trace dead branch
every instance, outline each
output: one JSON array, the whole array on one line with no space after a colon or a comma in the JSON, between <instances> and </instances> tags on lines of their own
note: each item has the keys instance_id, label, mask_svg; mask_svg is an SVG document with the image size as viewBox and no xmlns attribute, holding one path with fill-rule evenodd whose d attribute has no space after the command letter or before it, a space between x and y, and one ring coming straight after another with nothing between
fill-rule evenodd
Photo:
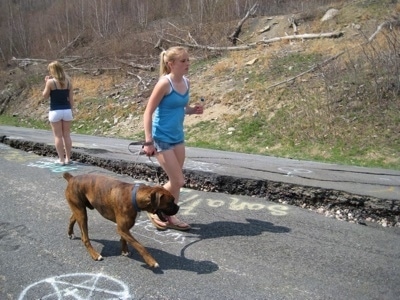
<instances>
[{"instance_id":1,"label":"dead branch","mask_svg":"<svg viewBox=\"0 0 400 300\"><path fill-rule=\"evenodd\" d=\"M136 76L138 79L139 80L136 86L136 88L138 88L141 82L143 84L146 89L146 85L145 83L139 75L133 73L128 71L127 74L132 76Z\"/></svg>"},{"instance_id":2,"label":"dead branch","mask_svg":"<svg viewBox=\"0 0 400 300\"><path fill-rule=\"evenodd\" d=\"M191 33L188 31L187 33L188 37L193 43L198 44L196 40L192 37ZM186 31L179 28L179 27L174 24L170 22L168 22L168 24L175 28L177 30L182 31ZM178 36L177 38L179 39Z\"/></svg>"},{"instance_id":3,"label":"dead branch","mask_svg":"<svg viewBox=\"0 0 400 300\"><path fill-rule=\"evenodd\" d=\"M272 26L268 25L266 26L257 32L259 34L261 34L265 32L270 30L272 28L270 27Z\"/></svg>"},{"instance_id":4,"label":"dead branch","mask_svg":"<svg viewBox=\"0 0 400 300\"><path fill-rule=\"evenodd\" d=\"M149 71L153 71L155 70L154 66L147 66L139 64L136 64L132 62L128 62L120 59L113 59L116 61L130 66L136 69L139 69Z\"/></svg>"},{"instance_id":5,"label":"dead branch","mask_svg":"<svg viewBox=\"0 0 400 300\"><path fill-rule=\"evenodd\" d=\"M384 22L378 26L376 31L372 34L368 40L368 42L371 42L375 37L381 30L389 25L389 23L390 22L386 21Z\"/></svg>"},{"instance_id":6,"label":"dead branch","mask_svg":"<svg viewBox=\"0 0 400 300\"><path fill-rule=\"evenodd\" d=\"M165 50L162 46L162 39L159 39L154 47L156 49L161 50L159 51L163 51Z\"/></svg>"},{"instance_id":7,"label":"dead branch","mask_svg":"<svg viewBox=\"0 0 400 300\"><path fill-rule=\"evenodd\" d=\"M60 55L71 47L73 47L73 46L78 39L80 38L81 34L80 32L78 35L79 36L74 37L76 38L74 39L69 43L68 43L66 47L62 48L59 52L59 56Z\"/></svg>"},{"instance_id":8,"label":"dead branch","mask_svg":"<svg viewBox=\"0 0 400 300\"><path fill-rule=\"evenodd\" d=\"M250 16L254 16L258 8L258 3L256 2L253 6L253 7L248 10L244 18L243 18L239 21L238 25L233 33L229 36L228 35L228 40L230 40L234 46L235 45L236 45L238 39L241 31L241 29L244 23Z\"/></svg>"},{"instance_id":9,"label":"dead branch","mask_svg":"<svg viewBox=\"0 0 400 300\"><path fill-rule=\"evenodd\" d=\"M387 27L389 27L391 29L393 25L395 26L399 26L399 21L394 22L386 21L385 21L378 26L376 31L372 34L368 40L368 42L371 42L380 31Z\"/></svg>"},{"instance_id":10,"label":"dead branch","mask_svg":"<svg viewBox=\"0 0 400 300\"><path fill-rule=\"evenodd\" d=\"M298 31L297 29L297 25L295 20L293 16L291 17L289 17L288 20L289 24L289 28L291 27L293 28L293 32L295 36L296 35Z\"/></svg>"},{"instance_id":11,"label":"dead branch","mask_svg":"<svg viewBox=\"0 0 400 300\"><path fill-rule=\"evenodd\" d=\"M270 89L279 85L290 82L296 79L297 78L302 76L315 70L316 69L321 67L325 65L331 61L337 58L346 52L344 50L336 55L327 59L321 63L315 65L311 68L306 71L303 72L285 80L272 85L266 88L266 90Z\"/></svg>"},{"instance_id":12,"label":"dead branch","mask_svg":"<svg viewBox=\"0 0 400 300\"><path fill-rule=\"evenodd\" d=\"M10 60L15 61L19 61L34 62L47 62L47 60L46 59L42 59L26 58L16 58L14 57Z\"/></svg>"}]
</instances>

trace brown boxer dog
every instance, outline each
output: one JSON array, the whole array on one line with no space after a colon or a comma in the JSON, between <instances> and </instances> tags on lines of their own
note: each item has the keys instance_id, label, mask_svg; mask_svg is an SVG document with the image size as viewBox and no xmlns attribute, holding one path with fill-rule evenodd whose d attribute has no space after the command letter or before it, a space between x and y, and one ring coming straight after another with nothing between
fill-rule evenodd
<instances>
[{"instance_id":1,"label":"brown boxer dog","mask_svg":"<svg viewBox=\"0 0 400 300\"><path fill-rule=\"evenodd\" d=\"M166 221L164 215L174 215L179 211L179 206L175 204L174 199L171 193L162 187L158 186L149 186L142 184L132 184L120 181L113 178L100 175L88 174L73 176L67 172L62 175L68 182L65 192L65 195L72 212L68 229L68 236L72 239L74 235L73 228L77 221L81 231L81 239L90 255L95 260L103 260L102 256L93 248L90 242L88 232L88 220L86 208L95 209L105 218L117 224L117 231L121 238L122 255L129 255L127 243L128 243L139 252L148 266L155 268L159 266L155 259L153 258L143 245L138 242L130 233L130 229L134 226L137 213L142 210L152 213L156 213L162 221Z\"/></svg>"}]
</instances>

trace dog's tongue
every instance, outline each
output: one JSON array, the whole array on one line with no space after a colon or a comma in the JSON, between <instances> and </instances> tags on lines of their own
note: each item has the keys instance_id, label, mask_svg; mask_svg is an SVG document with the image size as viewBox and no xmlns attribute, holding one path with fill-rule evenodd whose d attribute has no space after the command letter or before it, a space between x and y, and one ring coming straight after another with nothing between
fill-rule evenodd
<instances>
[{"instance_id":1,"label":"dog's tongue","mask_svg":"<svg viewBox=\"0 0 400 300\"><path fill-rule=\"evenodd\" d=\"M166 222L167 222L167 220L164 215L160 210L157 210L156 213L161 221Z\"/></svg>"}]
</instances>

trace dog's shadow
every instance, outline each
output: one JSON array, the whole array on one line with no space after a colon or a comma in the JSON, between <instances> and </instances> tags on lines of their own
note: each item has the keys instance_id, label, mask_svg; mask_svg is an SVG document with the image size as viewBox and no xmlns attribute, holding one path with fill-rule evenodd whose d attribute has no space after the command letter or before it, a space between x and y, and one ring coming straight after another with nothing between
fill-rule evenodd
<instances>
[{"instance_id":1,"label":"dog's shadow","mask_svg":"<svg viewBox=\"0 0 400 300\"><path fill-rule=\"evenodd\" d=\"M174 255L162 250L149 247L145 247L149 252L156 260L160 264L160 268L151 269L154 273L159 274L164 274L163 270L176 269L189 271L194 272L198 274L208 274L216 271L219 269L218 265L213 262L209 261L198 261L181 256ZM101 254L104 258L121 255L120 241L114 241L98 239L91 239L91 241L96 242L103 245L101 252ZM143 259L136 250L129 246L130 253L128 258L143 262ZM149 268L146 264L142 264L144 268Z\"/></svg>"},{"instance_id":2,"label":"dog's shadow","mask_svg":"<svg viewBox=\"0 0 400 300\"><path fill-rule=\"evenodd\" d=\"M185 250L199 242L209 239L214 239L223 237L244 236L258 236L265 232L276 233L286 233L291 232L289 228L281 226L276 226L272 223L253 219L246 219L247 223L243 223L228 221L219 221L206 224L201 224L191 223L192 229L187 233L187 237L194 240L183 247L180 256L174 255L159 249L145 247L159 263L161 268L153 269L153 272L163 274L163 270L176 269L194 272L198 274L208 274L217 271L219 268L217 264L211 261L198 261L191 259L185 258ZM120 255L120 242L116 241L92 239L104 246L100 254L105 257L110 256L115 256ZM142 258L135 250L130 247L130 258L139 261L143 262Z\"/></svg>"}]
</instances>

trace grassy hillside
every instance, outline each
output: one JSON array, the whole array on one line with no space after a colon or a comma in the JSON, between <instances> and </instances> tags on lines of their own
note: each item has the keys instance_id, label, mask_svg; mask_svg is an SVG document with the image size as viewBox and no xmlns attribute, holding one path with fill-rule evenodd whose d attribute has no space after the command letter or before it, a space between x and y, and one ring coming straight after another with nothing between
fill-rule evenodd
<instances>
[{"instance_id":1,"label":"grassy hillside","mask_svg":"<svg viewBox=\"0 0 400 300\"><path fill-rule=\"evenodd\" d=\"M243 26L238 46L259 42L257 46L242 51L211 51L190 49L192 63L189 76L192 84L191 101L197 101L201 97L206 98L206 110L204 115L186 117L187 142L189 146L356 165L400 169L400 44L399 17L400 6L397 1L384 0L380 1L344 1L336 6L338 13L333 19L322 22L322 18L330 6L288 16L271 16L248 19ZM148 98L157 79L158 56L132 57L138 63L145 62L156 67L156 71L151 72L134 68L109 57L95 58L85 61L73 59L66 64L69 74L73 77L77 107L72 131L79 133L139 139L143 137L142 115ZM15 61L1 74L3 87L0 124L16 124L20 122L26 127L50 128L47 119L48 101L41 98L47 62L33 62L22 68L20 62ZM269 39L295 34L288 21L291 16L297 21L297 35L342 32L340 38L288 39L265 43ZM268 26L269 30L259 33Z\"/></svg>"}]
</instances>

